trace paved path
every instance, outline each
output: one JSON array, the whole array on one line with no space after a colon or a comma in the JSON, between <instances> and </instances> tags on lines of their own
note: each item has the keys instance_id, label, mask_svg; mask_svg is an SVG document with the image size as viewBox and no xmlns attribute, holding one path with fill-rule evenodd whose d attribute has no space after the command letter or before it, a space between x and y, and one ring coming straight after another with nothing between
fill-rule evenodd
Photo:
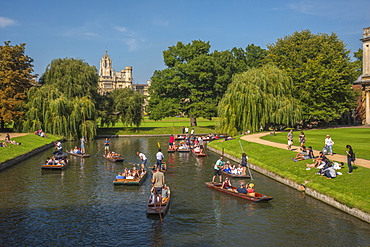
<instances>
[{"instance_id":1,"label":"paved path","mask_svg":"<svg viewBox=\"0 0 370 247\"><path fill-rule=\"evenodd\" d=\"M24 135L28 135L30 133L20 133L4 132L0 132L0 140L4 140L6 136L6 134L10 133L9 134L11 139L15 137L24 136Z\"/></svg>"},{"instance_id":2,"label":"paved path","mask_svg":"<svg viewBox=\"0 0 370 247\"><path fill-rule=\"evenodd\" d=\"M264 140L259 137L265 136L270 134L270 132L262 132L260 133L252 134L248 135L244 135L244 136L240 138L247 141L261 144L275 147L285 149L287 149L287 144L278 143L265 140ZM332 156L328 156L329 159L347 164L347 159L346 155L335 154ZM362 158L356 158L355 165L364 167L369 168L370 168L370 160L360 159ZM292 146L292 151L296 152L300 152L300 146ZM321 150L314 150L314 151L317 155ZM305 161L301 161L299 162L303 162Z\"/></svg>"}]
</instances>

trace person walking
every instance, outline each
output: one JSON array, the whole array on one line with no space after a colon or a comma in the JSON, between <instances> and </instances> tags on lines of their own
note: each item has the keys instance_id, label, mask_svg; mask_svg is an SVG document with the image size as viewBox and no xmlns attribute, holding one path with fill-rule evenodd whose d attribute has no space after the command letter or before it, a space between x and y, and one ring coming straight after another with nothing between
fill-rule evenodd
<instances>
[{"instance_id":1,"label":"person walking","mask_svg":"<svg viewBox=\"0 0 370 247\"><path fill-rule=\"evenodd\" d=\"M330 135L327 135L325 139L325 148L326 148L328 153L327 154L333 155L332 146L333 148L334 143L331 138Z\"/></svg>"},{"instance_id":2,"label":"person walking","mask_svg":"<svg viewBox=\"0 0 370 247\"><path fill-rule=\"evenodd\" d=\"M161 168L162 162L162 161L164 157L163 152L162 154L161 149L158 149L158 152L156 154L156 158L157 162L156 163L158 169L158 167Z\"/></svg>"},{"instance_id":3,"label":"person walking","mask_svg":"<svg viewBox=\"0 0 370 247\"><path fill-rule=\"evenodd\" d=\"M299 136L299 140L301 148L305 145L306 140L306 136L305 136L304 132L300 132Z\"/></svg>"},{"instance_id":4,"label":"person walking","mask_svg":"<svg viewBox=\"0 0 370 247\"><path fill-rule=\"evenodd\" d=\"M85 136L82 136L81 141L81 153L84 154L85 154L85 143L87 143L87 142L84 137Z\"/></svg>"},{"instance_id":5,"label":"person walking","mask_svg":"<svg viewBox=\"0 0 370 247\"><path fill-rule=\"evenodd\" d=\"M291 148L293 144L293 129L292 129L288 132L287 136L288 142L288 147L287 145L288 150L291 150Z\"/></svg>"},{"instance_id":6,"label":"person walking","mask_svg":"<svg viewBox=\"0 0 370 247\"><path fill-rule=\"evenodd\" d=\"M348 173L351 174L352 174L353 169L352 165L352 162L356 161L355 160L355 155L351 146L350 145L346 145L347 151L346 149L347 157L347 162L349 170Z\"/></svg>"},{"instance_id":7,"label":"person walking","mask_svg":"<svg viewBox=\"0 0 370 247\"><path fill-rule=\"evenodd\" d=\"M220 157L217 161L214 166L214 175L212 179L212 183L214 183L216 176L219 176L219 180L221 184L222 182L222 177L221 170L223 167L224 166L223 157Z\"/></svg>"}]
</instances>

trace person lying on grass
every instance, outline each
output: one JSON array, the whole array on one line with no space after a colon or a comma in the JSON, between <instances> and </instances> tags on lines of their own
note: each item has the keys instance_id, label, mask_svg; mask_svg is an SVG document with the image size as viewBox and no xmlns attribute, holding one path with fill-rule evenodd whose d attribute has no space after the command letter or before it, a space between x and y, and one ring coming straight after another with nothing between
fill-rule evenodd
<instances>
[{"instance_id":1,"label":"person lying on grass","mask_svg":"<svg viewBox=\"0 0 370 247\"><path fill-rule=\"evenodd\" d=\"M318 157L316 158L314 163L312 164L310 164L306 163L306 167L317 167L321 165L325 164L324 160L327 159L325 155L324 156L323 152L320 152Z\"/></svg>"}]
</instances>

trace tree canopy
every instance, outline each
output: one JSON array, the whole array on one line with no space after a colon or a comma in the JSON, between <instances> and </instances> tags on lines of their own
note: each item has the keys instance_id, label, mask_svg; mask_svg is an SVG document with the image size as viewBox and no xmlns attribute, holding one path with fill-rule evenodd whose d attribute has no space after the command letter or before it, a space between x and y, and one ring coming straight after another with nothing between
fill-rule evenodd
<instances>
[{"instance_id":1,"label":"tree canopy","mask_svg":"<svg viewBox=\"0 0 370 247\"><path fill-rule=\"evenodd\" d=\"M95 108L94 97L97 87L98 77L96 68L87 64L81 60L69 58L53 60L44 73L41 80L42 86L36 87L29 91L28 96L26 119L24 120L22 125L23 131L31 132L41 128L46 132L63 136L70 139L84 136L88 138L93 138L96 134L96 121L97 113Z\"/></svg>"},{"instance_id":2,"label":"tree canopy","mask_svg":"<svg viewBox=\"0 0 370 247\"><path fill-rule=\"evenodd\" d=\"M265 126L272 123L276 124L293 125L299 121L301 117L301 110L300 101L292 97L293 93L293 84L291 78L284 72L276 67L271 65L258 68L253 68L245 72L233 76L232 82L229 86L224 96L220 102L218 108L219 124L218 129L220 133L226 133L233 135L247 130L258 131L260 126Z\"/></svg>"},{"instance_id":3,"label":"tree canopy","mask_svg":"<svg viewBox=\"0 0 370 247\"><path fill-rule=\"evenodd\" d=\"M218 51L210 52L211 45L207 42L196 40L188 44L184 44L180 42L163 52L164 62L167 68L155 71L152 77L152 84L150 88L149 113L151 119L158 120L168 116L181 115L190 117L192 126L196 125L196 118L199 117L211 118L217 115L217 104L225 92L233 74L245 71L249 68L247 58L249 53L251 61L254 60L256 65L263 57L263 50L256 46L251 47L247 52L240 48L235 48L230 51Z\"/></svg>"},{"instance_id":4,"label":"tree canopy","mask_svg":"<svg viewBox=\"0 0 370 247\"><path fill-rule=\"evenodd\" d=\"M308 30L293 33L295 34L279 39L275 44L268 44L268 53L265 61L273 63L281 69L282 69L293 79L294 89L293 97L302 101L303 105L303 117L305 121L314 120L320 120L326 122L332 121L340 118L343 113L349 112L354 107L355 101L355 94L351 88L351 84L356 78L356 67L350 60L349 55L350 51L346 50L345 44L333 32L331 35L325 34L313 34Z\"/></svg>"},{"instance_id":5,"label":"tree canopy","mask_svg":"<svg viewBox=\"0 0 370 247\"><path fill-rule=\"evenodd\" d=\"M25 48L26 44L15 45L13 46L10 41L6 41L3 46L0 46L0 128L3 129L5 124L14 121L16 124L24 114L23 106L26 99L26 94L29 88L36 84L36 75L32 75L33 69L33 59L26 55L25 54Z\"/></svg>"}]
</instances>

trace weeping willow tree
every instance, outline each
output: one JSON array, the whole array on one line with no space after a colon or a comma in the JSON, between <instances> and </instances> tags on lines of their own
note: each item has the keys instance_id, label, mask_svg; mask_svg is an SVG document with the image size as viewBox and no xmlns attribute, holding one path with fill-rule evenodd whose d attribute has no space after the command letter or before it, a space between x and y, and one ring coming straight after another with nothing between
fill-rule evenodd
<instances>
[{"instance_id":1,"label":"weeping willow tree","mask_svg":"<svg viewBox=\"0 0 370 247\"><path fill-rule=\"evenodd\" d=\"M249 130L253 131L257 131L261 125L265 126L270 123L282 124L291 126L301 119L301 110L300 101L292 97L293 91L293 84L291 78L278 68L270 65L259 68L254 68L243 73L234 75L232 82L229 86L218 107L218 113L219 119L218 130L222 133L226 133L233 135L241 131Z\"/></svg>"},{"instance_id":2,"label":"weeping willow tree","mask_svg":"<svg viewBox=\"0 0 370 247\"><path fill-rule=\"evenodd\" d=\"M64 136L69 139L76 139L82 136L91 139L96 135L96 119L97 115L94 100L98 79L96 68L89 65L81 60L71 59L55 59L48 67L40 80L43 86L32 88L28 93L28 100L26 106L27 110L25 119L21 126L23 132L32 132L38 129L42 129L48 133Z\"/></svg>"}]
</instances>

